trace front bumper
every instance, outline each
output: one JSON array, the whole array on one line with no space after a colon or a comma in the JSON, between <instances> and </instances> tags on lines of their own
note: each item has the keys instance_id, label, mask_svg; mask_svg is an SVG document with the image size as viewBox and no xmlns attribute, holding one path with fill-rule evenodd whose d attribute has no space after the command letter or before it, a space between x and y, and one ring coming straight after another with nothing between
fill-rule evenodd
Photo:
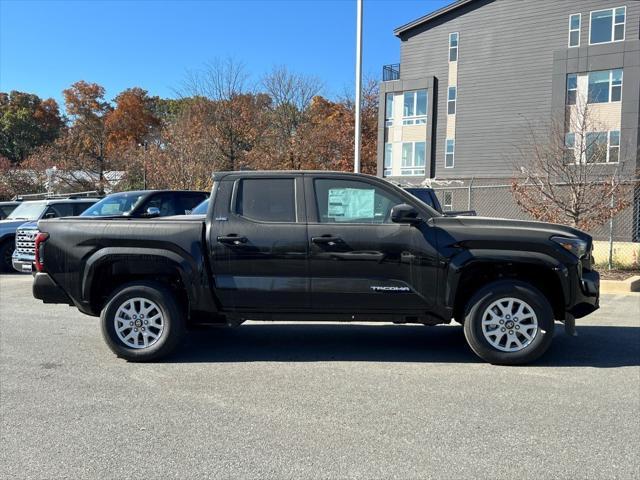
<instances>
[{"instance_id":1,"label":"front bumper","mask_svg":"<svg viewBox=\"0 0 640 480\"><path fill-rule=\"evenodd\" d=\"M69 297L60 286L59 287L47 273L39 272L35 274L32 290L34 298L44 301L42 303L63 304L73 305L73 303Z\"/></svg>"},{"instance_id":2,"label":"front bumper","mask_svg":"<svg viewBox=\"0 0 640 480\"><path fill-rule=\"evenodd\" d=\"M17 252L14 252L12 259L12 265L15 270L22 273L30 273L35 270L33 264L35 260L34 256L22 255L17 255Z\"/></svg>"},{"instance_id":3,"label":"front bumper","mask_svg":"<svg viewBox=\"0 0 640 480\"><path fill-rule=\"evenodd\" d=\"M567 311L573 318L581 318L593 312L599 308L599 297L600 277L598 271L583 271L578 281L575 297L572 305Z\"/></svg>"}]
</instances>

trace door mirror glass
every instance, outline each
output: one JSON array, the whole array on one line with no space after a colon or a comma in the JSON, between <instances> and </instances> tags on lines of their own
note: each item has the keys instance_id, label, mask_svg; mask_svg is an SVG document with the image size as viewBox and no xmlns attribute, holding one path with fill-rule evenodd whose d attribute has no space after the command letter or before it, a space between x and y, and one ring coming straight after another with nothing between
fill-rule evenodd
<instances>
[{"instance_id":1,"label":"door mirror glass","mask_svg":"<svg viewBox=\"0 0 640 480\"><path fill-rule=\"evenodd\" d=\"M400 204L393 207L391 211L391 218L392 222L396 223L415 224L421 221L417 210L413 207L407 204Z\"/></svg>"},{"instance_id":2,"label":"door mirror glass","mask_svg":"<svg viewBox=\"0 0 640 480\"><path fill-rule=\"evenodd\" d=\"M151 217L159 216L160 214L160 209L157 207L148 207L146 211L146 216Z\"/></svg>"}]
</instances>

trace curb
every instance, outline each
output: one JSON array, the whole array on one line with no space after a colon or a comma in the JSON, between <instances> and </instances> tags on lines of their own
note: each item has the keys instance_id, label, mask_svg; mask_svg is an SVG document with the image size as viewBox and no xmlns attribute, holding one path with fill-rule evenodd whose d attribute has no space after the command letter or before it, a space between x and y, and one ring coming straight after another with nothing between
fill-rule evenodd
<instances>
[{"instance_id":1,"label":"curb","mask_svg":"<svg viewBox=\"0 0 640 480\"><path fill-rule=\"evenodd\" d=\"M640 276L634 276L622 281L614 280L600 280L600 293L616 293L618 294L623 293L640 292Z\"/></svg>"}]
</instances>

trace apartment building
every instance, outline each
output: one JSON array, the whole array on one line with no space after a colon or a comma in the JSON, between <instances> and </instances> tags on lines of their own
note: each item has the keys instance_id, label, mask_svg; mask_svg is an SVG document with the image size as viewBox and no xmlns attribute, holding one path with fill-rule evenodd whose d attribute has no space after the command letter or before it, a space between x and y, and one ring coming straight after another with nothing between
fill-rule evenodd
<instances>
[{"instance_id":1,"label":"apartment building","mask_svg":"<svg viewBox=\"0 0 640 480\"><path fill-rule=\"evenodd\" d=\"M552 119L562 119L566 128L566 141L569 152L585 140L600 147L576 154L576 162L595 161L590 151L607 152L596 160L616 168L620 166L629 177L640 167L638 163L640 104L640 0L459 0L445 7L397 28L394 32L400 41L400 64L384 66L381 86L378 143L378 174L403 184L419 184L430 181L459 186L474 184L508 184L513 177L516 159L524 158L533 125L550 124ZM586 132L571 131L581 112L588 108L592 121ZM466 208L466 195L458 195L453 190L444 199L453 209ZM631 212L638 229L638 199ZM500 202L513 203L506 195ZM497 201L490 194L487 201Z\"/></svg>"}]
</instances>

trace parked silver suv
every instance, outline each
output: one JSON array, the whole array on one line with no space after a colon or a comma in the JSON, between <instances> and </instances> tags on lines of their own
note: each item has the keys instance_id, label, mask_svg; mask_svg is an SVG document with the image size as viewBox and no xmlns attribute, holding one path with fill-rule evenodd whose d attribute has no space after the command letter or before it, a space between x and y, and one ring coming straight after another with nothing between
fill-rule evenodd
<instances>
[{"instance_id":1,"label":"parked silver suv","mask_svg":"<svg viewBox=\"0 0 640 480\"><path fill-rule=\"evenodd\" d=\"M76 216L97 202L100 198L58 198L44 200L24 201L4 220L0 221L0 271L8 272L12 269L22 272L31 272L34 258L34 244L31 238L33 231L37 231L37 220L44 219L71 216Z\"/></svg>"}]
</instances>

